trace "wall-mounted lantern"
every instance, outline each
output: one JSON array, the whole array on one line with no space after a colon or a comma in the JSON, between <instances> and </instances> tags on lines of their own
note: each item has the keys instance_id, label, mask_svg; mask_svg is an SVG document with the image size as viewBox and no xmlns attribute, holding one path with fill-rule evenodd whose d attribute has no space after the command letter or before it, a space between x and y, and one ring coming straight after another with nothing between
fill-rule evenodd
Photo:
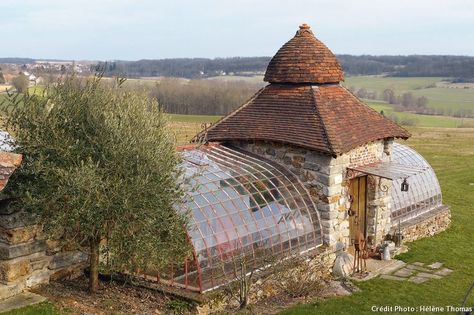
<instances>
[{"instance_id":1,"label":"wall-mounted lantern","mask_svg":"<svg viewBox=\"0 0 474 315\"><path fill-rule=\"evenodd\" d=\"M409 189L409 184L407 183L407 179L405 178L401 185L401 191L403 192L407 192Z\"/></svg>"}]
</instances>

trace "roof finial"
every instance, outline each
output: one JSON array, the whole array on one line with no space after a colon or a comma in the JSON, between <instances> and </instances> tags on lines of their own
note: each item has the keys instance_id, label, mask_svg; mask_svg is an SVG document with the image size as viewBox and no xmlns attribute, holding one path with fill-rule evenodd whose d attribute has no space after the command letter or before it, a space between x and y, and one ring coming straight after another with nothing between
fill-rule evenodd
<instances>
[{"instance_id":1,"label":"roof finial","mask_svg":"<svg viewBox=\"0 0 474 315\"><path fill-rule=\"evenodd\" d=\"M300 30L309 30L310 28L310 27L307 23L303 23L303 24L299 26Z\"/></svg>"}]
</instances>

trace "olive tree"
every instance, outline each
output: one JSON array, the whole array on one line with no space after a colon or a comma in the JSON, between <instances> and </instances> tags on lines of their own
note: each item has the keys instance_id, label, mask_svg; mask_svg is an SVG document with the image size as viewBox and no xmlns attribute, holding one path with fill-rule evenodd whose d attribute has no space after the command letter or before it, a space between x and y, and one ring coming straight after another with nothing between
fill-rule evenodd
<instances>
[{"instance_id":1,"label":"olive tree","mask_svg":"<svg viewBox=\"0 0 474 315\"><path fill-rule=\"evenodd\" d=\"M111 268L116 271L132 271L150 268L157 269L188 254L185 230L187 219L186 213L176 211L175 207L183 200L183 187L178 183L182 173L180 169L180 157L174 146L174 138L167 128L167 119L154 101L146 96L125 91L121 88L119 83L112 87L103 83L100 77L85 80L69 77L57 84L47 88L43 95L26 95L21 99L11 98L12 108L5 124L15 140L15 151L23 155L23 163L11 178L7 193L16 197L15 207L20 207L37 214L50 238L64 240L68 245L87 246L90 252L90 290L95 293L98 288L99 257L106 257Z\"/></svg>"}]
</instances>

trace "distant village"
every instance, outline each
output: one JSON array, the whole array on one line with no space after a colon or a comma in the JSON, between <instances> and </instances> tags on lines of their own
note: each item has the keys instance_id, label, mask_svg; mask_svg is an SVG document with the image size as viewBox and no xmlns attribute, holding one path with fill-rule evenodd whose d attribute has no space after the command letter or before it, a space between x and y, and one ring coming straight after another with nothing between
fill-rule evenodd
<instances>
[{"instance_id":1,"label":"distant village","mask_svg":"<svg viewBox=\"0 0 474 315\"><path fill-rule=\"evenodd\" d=\"M19 76L23 75L28 79L30 87L40 84L46 84L51 82L59 74L71 73L86 74L90 73L91 62L60 61L46 61L38 60L31 63L20 64L16 63L4 63L0 64L0 89L8 88L13 82L13 80Z\"/></svg>"}]
</instances>

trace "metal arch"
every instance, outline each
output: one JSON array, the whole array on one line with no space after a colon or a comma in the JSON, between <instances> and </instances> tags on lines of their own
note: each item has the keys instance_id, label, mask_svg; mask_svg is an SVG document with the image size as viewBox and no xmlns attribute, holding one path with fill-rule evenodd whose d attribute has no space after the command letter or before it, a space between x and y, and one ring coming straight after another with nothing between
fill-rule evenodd
<instances>
[{"instance_id":1,"label":"metal arch","mask_svg":"<svg viewBox=\"0 0 474 315\"><path fill-rule=\"evenodd\" d=\"M290 230L287 223L286 222L286 217L285 220L285 226L287 226L287 232L289 241L291 239ZM256 190L263 199L264 197L259 190L253 183L250 183ZM282 198L282 201L286 203L287 208L291 210L291 208L285 198ZM257 170L254 166L250 165L245 165L252 168L257 172L263 175L260 171ZM290 191L288 189L286 185L283 185L290 195L292 195ZM249 172L249 175L253 176L254 178L258 180L258 178L253 174ZM293 216L292 215L292 220L296 227L296 222ZM282 209L280 204L277 202L278 205L277 205L279 209ZM281 196L282 195L278 187L275 187L279 192ZM269 191L275 201L277 201L276 198L274 198L273 194ZM278 221L274 222L275 223L277 227L278 225ZM241 163L243 163L242 162L235 160L236 162ZM291 242L290 245L290 252L291 250ZM284 211L280 211L281 214ZM299 245L299 240L298 243Z\"/></svg>"},{"instance_id":2,"label":"metal arch","mask_svg":"<svg viewBox=\"0 0 474 315\"><path fill-rule=\"evenodd\" d=\"M229 150L247 158L247 159L251 159L259 162L268 166L269 168L267 169L273 176L278 177L270 170L273 169L283 176L293 187L301 196L301 192L298 188L288 176L277 167L271 165L263 159L258 159L254 157L232 149L228 148L226 149ZM322 230L320 223L320 216L316 206L312 200L309 193L306 189L303 184L300 183L301 188L303 189L304 195L306 195L311 204L310 206L303 198L303 203L305 204L305 208L308 209L312 207L314 209L314 213L317 217L319 225L318 227L321 241L323 239ZM313 218L309 210L307 213L312 225L314 227L314 223ZM286 171L290 174L298 181L297 176L287 169ZM313 234L316 239L315 229L313 228ZM279 167L283 167L277 164ZM287 186L284 187L287 189ZM300 213L301 215L301 210Z\"/></svg>"},{"instance_id":3,"label":"metal arch","mask_svg":"<svg viewBox=\"0 0 474 315\"><path fill-rule=\"evenodd\" d=\"M208 261L207 266L213 266L214 255L206 239L210 239L218 245L219 241L215 235L208 235L217 232L213 230L216 226L228 242L236 236L241 244L235 250L243 250L242 233L247 233L246 242L250 245L256 242L253 236L260 235L261 240L269 238L264 247L271 246L271 251L283 255L288 255L296 250L307 250L310 245L317 246L321 245L322 237L316 237L316 229L319 235L323 233L320 224L319 214L307 191L299 181L297 186L294 180L296 176L290 172L286 174L277 167L263 161L225 147L214 147L209 149L203 148L198 150L204 154L197 154L193 156L196 161L186 163L187 168L193 169L185 174L197 174L196 182L202 185L193 197L199 195L198 203L192 197L192 203L199 218L199 222L193 218L192 226L198 230L190 234L200 243L200 253L206 252ZM227 281L226 276L229 270L212 270L218 273L218 279L206 279L206 271L204 266L201 271L197 267L197 272L201 279L201 291L206 291L220 285L223 281ZM268 217L263 213L260 223L260 215L257 223L255 215L251 213L243 218L241 209L245 202L248 206L248 200L253 200L256 206L263 202L268 205ZM234 182L228 182L235 176L232 172L246 176L250 179L248 187L244 186L238 188ZM295 226L294 233L288 224L289 220L284 220L284 225L279 224L276 220L278 213L283 214L291 210L291 219ZM266 180L270 182L262 191L253 180ZM228 185L230 190L224 189L219 193L218 185L222 181ZM209 230L204 237L200 225L204 221ZM239 198L233 195L238 193L237 189L241 189L245 198ZM255 224L255 231L250 231L251 223ZM286 226L286 230L282 234L281 226ZM283 253L283 242L288 242ZM262 234L264 230L268 230L264 238ZM204 211L203 206L207 206L209 211ZM200 266L199 258L195 258L196 262ZM281 237L286 234L285 241ZM254 248L247 245L246 249ZM279 248L275 247L279 241Z\"/></svg>"},{"instance_id":4,"label":"metal arch","mask_svg":"<svg viewBox=\"0 0 474 315\"><path fill-rule=\"evenodd\" d=\"M244 186L243 186L245 190L249 193L249 197L253 199L256 204L257 204L257 202L250 191ZM264 199L263 195L261 193L256 186L251 183L250 183L255 190L257 191L260 196ZM255 175L250 173L249 171L244 169L245 168L239 168L245 171L251 176L258 180L258 179ZM285 226L287 227L286 232L288 235L289 240L290 238L289 229L287 224L285 221ZM280 210L282 209L280 205L278 203L278 207ZM275 223L278 228L277 222L275 222ZM281 233L280 235L280 241L281 239ZM236 162L238 162L239 161L233 160ZM283 213L283 211L281 211L279 212ZM254 217L253 213L252 216L253 217ZM275 200L277 199L275 198L274 198ZM258 231L261 232L261 230ZM283 244L283 242L280 243ZM272 196L273 198L273 193ZM255 221L256 223L256 220ZM257 227L257 224L256 225Z\"/></svg>"},{"instance_id":5,"label":"metal arch","mask_svg":"<svg viewBox=\"0 0 474 315\"><path fill-rule=\"evenodd\" d=\"M410 182L410 190L401 194L397 186L400 185L400 180L393 181L392 185L393 189L392 198L393 203L391 218L396 221L403 222L408 221L415 218L420 215L437 208L442 205L442 196L439 182L434 171L427 161L418 153L413 149L402 144L394 143L393 150L393 159L399 163L414 166L426 167L424 171L418 174L413 176Z\"/></svg>"}]
</instances>

